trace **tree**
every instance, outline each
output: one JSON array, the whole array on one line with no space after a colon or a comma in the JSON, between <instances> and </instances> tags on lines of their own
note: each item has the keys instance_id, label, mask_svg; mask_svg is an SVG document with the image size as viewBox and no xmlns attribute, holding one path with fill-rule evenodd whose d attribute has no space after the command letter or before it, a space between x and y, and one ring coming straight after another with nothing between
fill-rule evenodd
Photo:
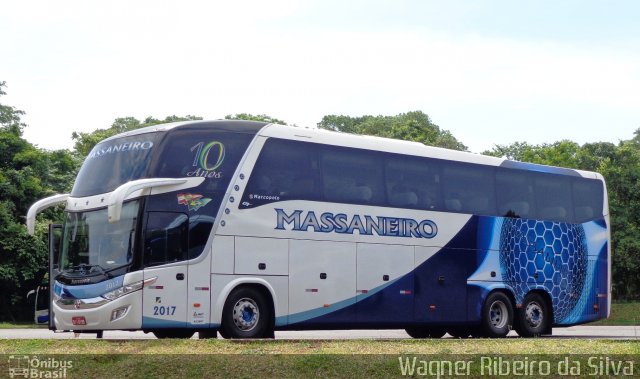
<instances>
[{"instance_id":1,"label":"tree","mask_svg":"<svg viewBox=\"0 0 640 379\"><path fill-rule=\"evenodd\" d=\"M285 125L287 124L285 121L275 118L269 116L264 114L257 115L253 115L248 113L240 113L233 115L226 115L224 119L231 120L239 120L258 121Z\"/></svg>"},{"instance_id":2,"label":"tree","mask_svg":"<svg viewBox=\"0 0 640 379\"><path fill-rule=\"evenodd\" d=\"M392 116L372 116L368 115L357 117L353 117L341 115L329 115L324 117L318 125L319 128L349 133L370 135L391 138L400 139L418 142L428 145L458 150L467 150L467 147L459 141L447 130L443 130L432 122L428 115L420 111L413 111Z\"/></svg>"},{"instance_id":3,"label":"tree","mask_svg":"<svg viewBox=\"0 0 640 379\"><path fill-rule=\"evenodd\" d=\"M601 160L600 171L607 181L609 200L609 206L611 214L612 246L614 253L612 264L614 293L617 298L640 298L640 278L637 273L640 266L640 241L637 237L640 232L640 146L634 139L621 142L613 155Z\"/></svg>"},{"instance_id":4,"label":"tree","mask_svg":"<svg viewBox=\"0 0 640 379\"><path fill-rule=\"evenodd\" d=\"M14 107L0 104L0 125L8 130L10 130L15 134L21 134L22 130L26 125L21 122L21 117L26 112L18 110ZM0 97L7 94L2 88L7 86L5 81L0 81Z\"/></svg>"},{"instance_id":5,"label":"tree","mask_svg":"<svg viewBox=\"0 0 640 379\"><path fill-rule=\"evenodd\" d=\"M516 142L509 145L496 145L493 150L483 152L483 154L488 155L526 162L562 167L578 168L578 153L581 148L577 143L567 140L563 140L551 144L531 145L525 142Z\"/></svg>"},{"instance_id":6,"label":"tree","mask_svg":"<svg viewBox=\"0 0 640 379\"><path fill-rule=\"evenodd\" d=\"M526 142L515 142L509 145L495 145L492 150L485 151L481 154L502 158L505 158L510 160L521 161L525 161L530 154L531 150L537 148L530 145Z\"/></svg>"},{"instance_id":7,"label":"tree","mask_svg":"<svg viewBox=\"0 0 640 379\"><path fill-rule=\"evenodd\" d=\"M0 104L0 292L2 296L0 300L0 319L16 320L29 318L33 316L23 299L27 291L33 288L41 281L47 266L48 256L45 241L45 221L40 223L35 237L28 235L23 221L29 206L38 199L51 194L53 188L62 189L69 186L65 181L70 169L74 166L69 153L63 150L55 152L48 152L38 149L22 137L22 132L26 125L20 120L24 112L12 106ZM0 82L0 96L7 94L2 89L6 82Z\"/></svg>"},{"instance_id":8,"label":"tree","mask_svg":"<svg viewBox=\"0 0 640 379\"><path fill-rule=\"evenodd\" d=\"M585 143L578 152L576 157L578 168L586 170L601 172L602 173L606 171L606 167L616 160L616 156L618 148L615 144L607 142L598 142L594 143Z\"/></svg>"}]
</instances>

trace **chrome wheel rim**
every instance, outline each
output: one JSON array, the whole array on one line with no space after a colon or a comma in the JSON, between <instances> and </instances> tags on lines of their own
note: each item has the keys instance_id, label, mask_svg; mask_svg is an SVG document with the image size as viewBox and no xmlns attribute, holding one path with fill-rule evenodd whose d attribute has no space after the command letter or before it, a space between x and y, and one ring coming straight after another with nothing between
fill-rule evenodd
<instances>
[{"instance_id":1,"label":"chrome wheel rim","mask_svg":"<svg viewBox=\"0 0 640 379\"><path fill-rule=\"evenodd\" d=\"M240 330L245 331L250 331L254 329L257 325L259 320L260 314L258 307L256 303L253 299L247 298L242 298L236 302L233 308L233 319L234 323Z\"/></svg>"},{"instance_id":2,"label":"chrome wheel rim","mask_svg":"<svg viewBox=\"0 0 640 379\"><path fill-rule=\"evenodd\" d=\"M502 329L507 325L508 319L508 311L507 306L504 302L500 301L495 301L491 304L489 312L490 320L492 326L497 329Z\"/></svg>"},{"instance_id":3,"label":"chrome wheel rim","mask_svg":"<svg viewBox=\"0 0 640 379\"><path fill-rule=\"evenodd\" d=\"M525 320L528 325L532 328L538 328L543 323L544 319L544 314L541 306L536 302L531 302L526 305L525 312Z\"/></svg>"}]
</instances>

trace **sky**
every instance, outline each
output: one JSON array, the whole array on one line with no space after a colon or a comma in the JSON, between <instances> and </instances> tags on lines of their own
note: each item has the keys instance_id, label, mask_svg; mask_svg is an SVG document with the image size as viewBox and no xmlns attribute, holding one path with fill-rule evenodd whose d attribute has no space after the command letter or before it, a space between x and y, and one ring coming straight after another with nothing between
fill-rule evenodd
<instances>
[{"instance_id":1,"label":"sky","mask_svg":"<svg viewBox=\"0 0 640 379\"><path fill-rule=\"evenodd\" d=\"M109 127L116 118L130 116L138 118L194 115L213 120L235 113L265 114L301 126L314 127L326 115L392 115L417 110L427 113L435 124L450 132L474 153L521 140L532 144L551 143L564 139L582 143L631 139L640 122L640 1L542 0L533 1L493 0L288 0L200 1L126 0L96 1L0 0L0 80L8 84L0 103L26 111L24 138L44 149L72 148L71 133Z\"/></svg>"}]
</instances>

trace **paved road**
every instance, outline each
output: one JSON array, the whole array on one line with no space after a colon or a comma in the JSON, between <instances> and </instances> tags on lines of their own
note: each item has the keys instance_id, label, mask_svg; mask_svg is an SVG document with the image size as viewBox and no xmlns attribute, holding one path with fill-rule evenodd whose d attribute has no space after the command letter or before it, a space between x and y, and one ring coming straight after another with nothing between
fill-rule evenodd
<instances>
[{"instance_id":1,"label":"paved road","mask_svg":"<svg viewBox=\"0 0 640 379\"><path fill-rule=\"evenodd\" d=\"M276 339L291 340L316 339L402 339L411 338L402 330L342 330L340 331L284 331L275 333ZM553 329L553 338L579 338L602 339L640 339L640 326L576 326L574 327ZM71 339L75 338L88 339L94 339L96 334L81 334L76 338L72 332L55 333L45 329L0 329L0 339ZM152 333L117 331L104 331L104 339L155 339ZM516 333L512 332L509 337L517 337Z\"/></svg>"}]
</instances>

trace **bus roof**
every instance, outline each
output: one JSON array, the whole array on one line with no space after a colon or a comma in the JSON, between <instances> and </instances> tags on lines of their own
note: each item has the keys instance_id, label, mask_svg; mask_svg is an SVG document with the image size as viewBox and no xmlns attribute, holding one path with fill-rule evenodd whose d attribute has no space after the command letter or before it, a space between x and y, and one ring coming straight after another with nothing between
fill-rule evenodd
<instances>
[{"instance_id":1,"label":"bus roof","mask_svg":"<svg viewBox=\"0 0 640 379\"><path fill-rule=\"evenodd\" d=\"M598 173L574 169L543 165L516 161L479 154L430 146L417 142L372 136L338 132L321 129L307 128L270 124L259 132L259 136L280 138L357 148L381 151L385 152L427 157L493 166L497 166L549 173L597 179L603 180L602 176Z\"/></svg>"},{"instance_id":2,"label":"bus roof","mask_svg":"<svg viewBox=\"0 0 640 379\"><path fill-rule=\"evenodd\" d=\"M256 121L234 120L215 120L211 121L195 120L160 124L138 129L107 138L102 142L118 138L154 132L163 132L178 129L211 129L244 133L262 136L319 143L340 146L427 157L493 166L497 166L527 170L604 180L602 175L594 172L522 162L478 154L430 146L417 142L380 137L347 133L314 128L282 125Z\"/></svg>"},{"instance_id":3,"label":"bus roof","mask_svg":"<svg viewBox=\"0 0 640 379\"><path fill-rule=\"evenodd\" d=\"M118 134L101 141L102 142L124 137L133 136L147 133L162 132L178 129L213 129L225 131L231 131L250 134L255 134L266 125L269 124L265 122L238 120L214 120L210 121L198 120L192 120L190 121L183 121L161 124L154 125L126 132Z\"/></svg>"}]
</instances>

